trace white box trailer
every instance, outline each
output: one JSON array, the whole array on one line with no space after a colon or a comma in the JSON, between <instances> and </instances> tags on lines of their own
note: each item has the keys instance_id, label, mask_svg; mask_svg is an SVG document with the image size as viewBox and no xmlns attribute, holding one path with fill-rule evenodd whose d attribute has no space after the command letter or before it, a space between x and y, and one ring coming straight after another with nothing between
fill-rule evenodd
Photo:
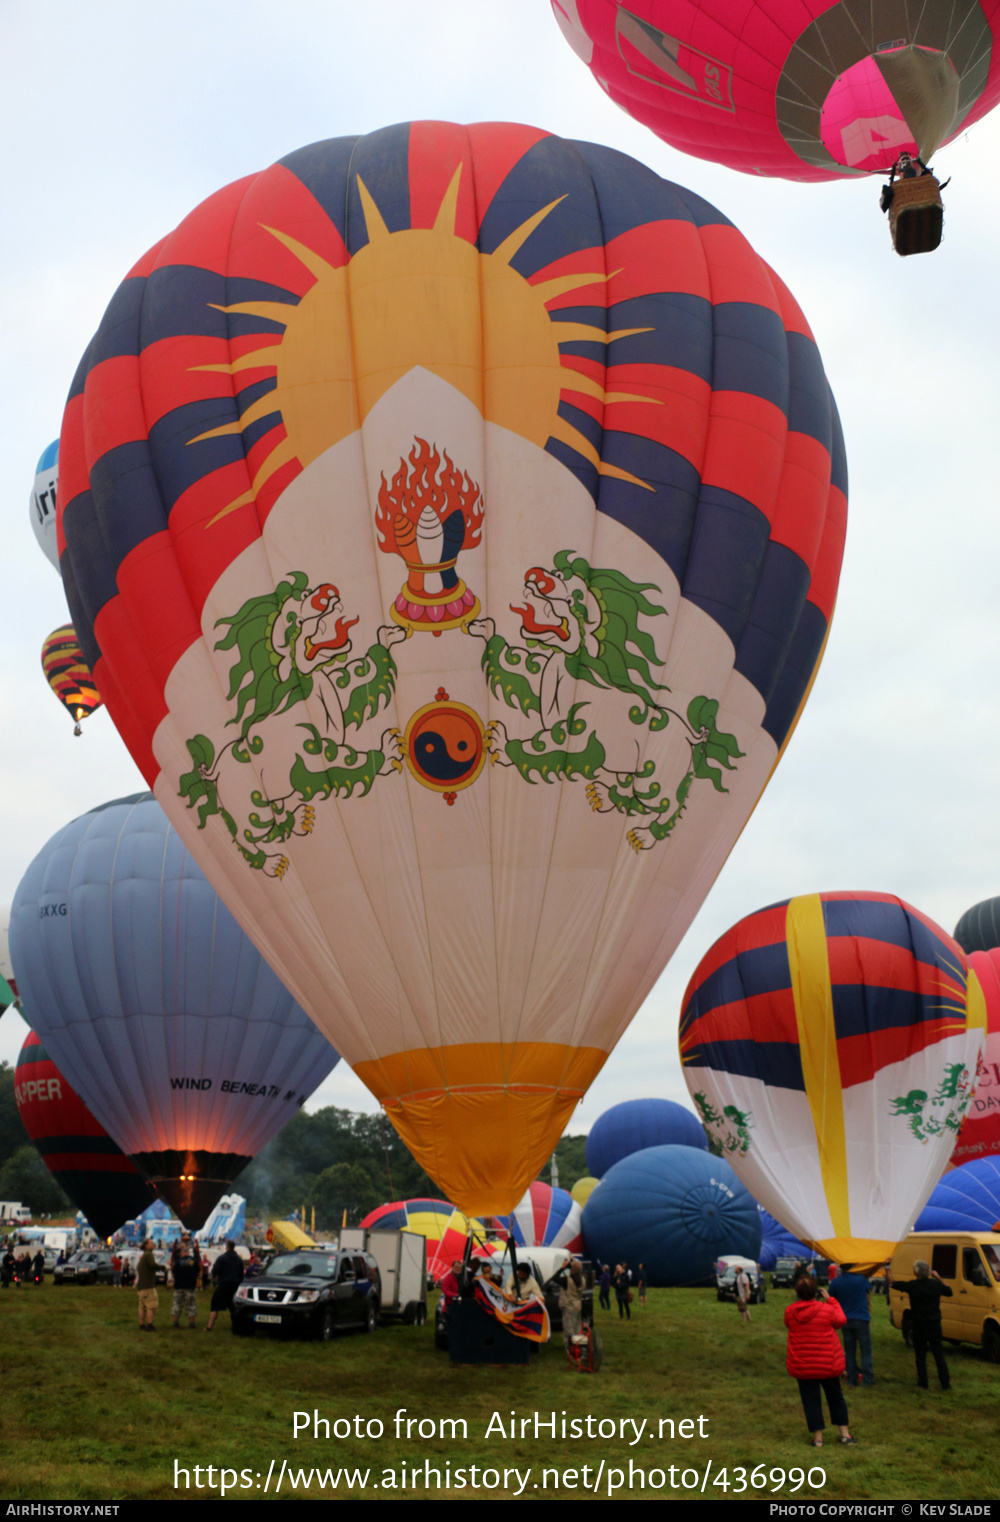
<instances>
[{"instance_id":1,"label":"white box trailer","mask_svg":"<svg viewBox=\"0 0 1000 1522\"><path fill-rule=\"evenodd\" d=\"M340 1249L367 1251L374 1256L379 1267L382 1289L381 1315L383 1319L402 1319L405 1323L422 1326L427 1318L427 1243L423 1236L409 1231L353 1228L344 1228L340 1234Z\"/></svg>"}]
</instances>

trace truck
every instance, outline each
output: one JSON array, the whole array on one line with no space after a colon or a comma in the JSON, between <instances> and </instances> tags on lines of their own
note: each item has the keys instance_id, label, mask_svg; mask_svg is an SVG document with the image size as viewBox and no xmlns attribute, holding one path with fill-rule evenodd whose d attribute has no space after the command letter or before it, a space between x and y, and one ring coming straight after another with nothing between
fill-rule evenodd
<instances>
[{"instance_id":1,"label":"truck","mask_svg":"<svg viewBox=\"0 0 1000 1522\"><path fill-rule=\"evenodd\" d=\"M373 1255L379 1267L381 1282L380 1319L384 1321L400 1319L409 1324L420 1326L425 1325L427 1314L427 1241L422 1235L404 1230L381 1230L377 1228L344 1228L340 1235L340 1249L366 1251Z\"/></svg>"},{"instance_id":2,"label":"truck","mask_svg":"<svg viewBox=\"0 0 1000 1522\"><path fill-rule=\"evenodd\" d=\"M10 1201L0 1201L0 1222L11 1225L19 1225L28 1223L31 1219L31 1213L30 1208L20 1202Z\"/></svg>"}]
</instances>

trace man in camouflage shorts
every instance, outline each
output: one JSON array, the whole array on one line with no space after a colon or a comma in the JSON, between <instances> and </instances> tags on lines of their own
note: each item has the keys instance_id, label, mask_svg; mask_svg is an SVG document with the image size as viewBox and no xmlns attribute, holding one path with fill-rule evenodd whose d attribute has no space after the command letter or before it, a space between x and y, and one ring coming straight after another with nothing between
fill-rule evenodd
<instances>
[{"instance_id":1,"label":"man in camouflage shorts","mask_svg":"<svg viewBox=\"0 0 1000 1522\"><path fill-rule=\"evenodd\" d=\"M179 1242L173 1249L172 1264L174 1291L172 1306L173 1327L179 1327L182 1312L187 1313L189 1329L194 1329L197 1306L196 1288L201 1270L201 1261L197 1244L192 1242L190 1233L184 1232Z\"/></svg>"}]
</instances>

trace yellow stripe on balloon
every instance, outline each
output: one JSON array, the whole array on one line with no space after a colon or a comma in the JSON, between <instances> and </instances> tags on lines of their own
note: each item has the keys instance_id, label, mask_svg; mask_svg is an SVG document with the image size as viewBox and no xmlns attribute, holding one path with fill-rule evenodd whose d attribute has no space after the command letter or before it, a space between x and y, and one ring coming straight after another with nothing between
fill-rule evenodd
<instances>
[{"instance_id":1,"label":"yellow stripe on balloon","mask_svg":"<svg viewBox=\"0 0 1000 1522\"><path fill-rule=\"evenodd\" d=\"M970 1030L981 1027L985 1032L988 1028L985 996L977 975L970 965L967 974L967 1016L966 1027Z\"/></svg>"},{"instance_id":2,"label":"yellow stripe on balloon","mask_svg":"<svg viewBox=\"0 0 1000 1522\"><path fill-rule=\"evenodd\" d=\"M790 900L786 918L786 940L805 1088L814 1123L822 1180L835 1237L851 1238L845 1124L825 924L821 897L815 893Z\"/></svg>"}]
</instances>

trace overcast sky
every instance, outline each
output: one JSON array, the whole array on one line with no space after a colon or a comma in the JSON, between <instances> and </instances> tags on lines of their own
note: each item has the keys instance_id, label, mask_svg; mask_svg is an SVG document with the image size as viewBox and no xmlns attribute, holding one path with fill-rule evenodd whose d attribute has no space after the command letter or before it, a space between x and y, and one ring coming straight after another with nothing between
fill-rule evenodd
<instances>
[{"instance_id":1,"label":"overcast sky","mask_svg":"<svg viewBox=\"0 0 1000 1522\"><path fill-rule=\"evenodd\" d=\"M677 1014L687 980L709 945L738 918L772 901L807 891L862 889L895 892L951 928L965 907L1000 890L998 615L997 380L998 112L937 158L947 188L945 238L937 254L901 261L892 251L875 180L809 187L751 178L675 153L611 105L564 41L544 0L332 0L271 3L173 0L169 7L95 1L0 0L0 120L4 234L0 244L0 487L5 605L0 668L0 901L9 901L33 854L71 817L145 785L103 710L88 722L81 740L45 684L38 659L43 638L67 617L60 581L34 543L26 508L37 456L59 431L64 398L78 361L118 283L138 256L215 189L309 142L419 118L525 121L569 138L592 139L630 154L718 205L790 286L812 325L843 419L850 472L849 528L839 601L824 665L786 756L686 939L575 1116L570 1130L586 1130L610 1103L651 1094L687 1100L676 1051ZM370 1093L341 1065L310 1103L375 1110ZM10 1013L0 1023L0 1056L14 1062L26 1028Z\"/></svg>"}]
</instances>

